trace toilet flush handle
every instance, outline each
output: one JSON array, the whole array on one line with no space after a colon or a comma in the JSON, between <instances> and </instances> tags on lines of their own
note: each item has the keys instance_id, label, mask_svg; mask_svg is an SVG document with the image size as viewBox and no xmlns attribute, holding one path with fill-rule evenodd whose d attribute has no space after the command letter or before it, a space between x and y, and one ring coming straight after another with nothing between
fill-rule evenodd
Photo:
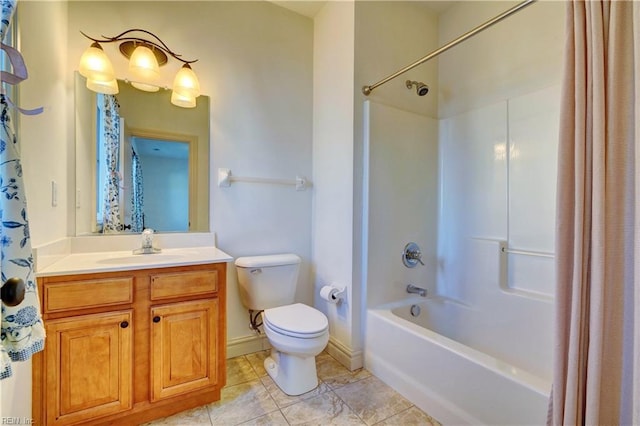
<instances>
[{"instance_id":1,"label":"toilet flush handle","mask_svg":"<svg viewBox=\"0 0 640 426\"><path fill-rule=\"evenodd\" d=\"M253 276L254 275L262 273L262 269L261 268L258 268L250 270L250 272Z\"/></svg>"}]
</instances>

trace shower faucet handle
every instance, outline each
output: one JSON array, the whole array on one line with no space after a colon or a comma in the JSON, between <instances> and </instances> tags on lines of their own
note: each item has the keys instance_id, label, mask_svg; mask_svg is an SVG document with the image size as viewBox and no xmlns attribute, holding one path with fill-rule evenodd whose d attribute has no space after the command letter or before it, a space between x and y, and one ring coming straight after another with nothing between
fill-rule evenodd
<instances>
[{"instance_id":1,"label":"shower faucet handle","mask_svg":"<svg viewBox=\"0 0 640 426\"><path fill-rule=\"evenodd\" d=\"M407 259L411 260L415 260L417 261L422 265L424 265L424 263L421 258L422 258L422 255L420 251L408 251L406 257L407 255Z\"/></svg>"},{"instance_id":2,"label":"shower faucet handle","mask_svg":"<svg viewBox=\"0 0 640 426\"><path fill-rule=\"evenodd\" d=\"M411 268L415 267L419 263L424 266L425 265L422 259L422 254L420 248L415 242L411 242L406 245L402 254L402 259L405 266Z\"/></svg>"}]
</instances>

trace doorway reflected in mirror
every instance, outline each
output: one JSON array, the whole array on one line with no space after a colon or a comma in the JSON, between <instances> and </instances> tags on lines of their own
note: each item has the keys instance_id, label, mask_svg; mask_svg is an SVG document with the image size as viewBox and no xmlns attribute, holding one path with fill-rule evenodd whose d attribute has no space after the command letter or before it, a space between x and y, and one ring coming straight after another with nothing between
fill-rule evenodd
<instances>
[{"instance_id":1,"label":"doorway reflected in mirror","mask_svg":"<svg viewBox=\"0 0 640 426\"><path fill-rule=\"evenodd\" d=\"M132 231L139 232L145 228L150 228L160 232L189 232L190 196L189 190L190 184L190 142L139 136L131 136L131 161L127 161L124 168L126 175L130 177L131 181L127 191L127 182L125 182L125 198L130 200L126 207L130 209L128 216L131 217Z\"/></svg>"}]
</instances>

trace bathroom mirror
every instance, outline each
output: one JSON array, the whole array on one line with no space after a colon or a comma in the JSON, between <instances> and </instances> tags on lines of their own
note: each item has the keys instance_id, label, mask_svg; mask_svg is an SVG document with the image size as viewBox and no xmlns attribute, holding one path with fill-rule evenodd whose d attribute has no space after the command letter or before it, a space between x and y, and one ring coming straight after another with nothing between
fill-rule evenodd
<instances>
[{"instance_id":1,"label":"bathroom mirror","mask_svg":"<svg viewBox=\"0 0 640 426\"><path fill-rule=\"evenodd\" d=\"M196 108L180 108L170 103L171 91L162 89L155 93L140 91L123 81L119 81L119 93L115 96L119 104L120 148L117 168L121 227L116 232L141 232L140 227L149 227L158 232L208 232L209 227L209 97L198 96ZM76 235L98 235L103 233L101 207L105 185L105 172L100 163L104 161L103 144L98 142L102 116L99 108L101 95L86 89L86 79L76 72L75 77L76 194Z\"/></svg>"}]
</instances>

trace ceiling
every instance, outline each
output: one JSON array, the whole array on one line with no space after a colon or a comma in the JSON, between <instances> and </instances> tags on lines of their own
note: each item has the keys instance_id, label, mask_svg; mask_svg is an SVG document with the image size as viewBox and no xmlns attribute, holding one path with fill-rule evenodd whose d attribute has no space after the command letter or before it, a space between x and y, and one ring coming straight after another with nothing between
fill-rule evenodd
<instances>
[{"instance_id":1,"label":"ceiling","mask_svg":"<svg viewBox=\"0 0 640 426\"><path fill-rule=\"evenodd\" d=\"M277 5L293 11L300 14L308 17L313 18L324 5L326 2L325 0L321 1L317 0L269 0L273 3Z\"/></svg>"},{"instance_id":2,"label":"ceiling","mask_svg":"<svg viewBox=\"0 0 640 426\"><path fill-rule=\"evenodd\" d=\"M328 0L269 0L273 3L310 18L314 18L315 16ZM420 3L439 14L446 10L456 3L456 1L450 0L421 0ZM405 0L390 0L393 1L407 1ZM358 2L363 0L354 0ZM366 0L369 1L376 1L374 0Z\"/></svg>"},{"instance_id":3,"label":"ceiling","mask_svg":"<svg viewBox=\"0 0 640 426\"><path fill-rule=\"evenodd\" d=\"M138 155L142 157L145 156L161 157L184 160L188 160L189 154L189 144L184 142L163 140L132 136L132 144Z\"/></svg>"}]
</instances>

